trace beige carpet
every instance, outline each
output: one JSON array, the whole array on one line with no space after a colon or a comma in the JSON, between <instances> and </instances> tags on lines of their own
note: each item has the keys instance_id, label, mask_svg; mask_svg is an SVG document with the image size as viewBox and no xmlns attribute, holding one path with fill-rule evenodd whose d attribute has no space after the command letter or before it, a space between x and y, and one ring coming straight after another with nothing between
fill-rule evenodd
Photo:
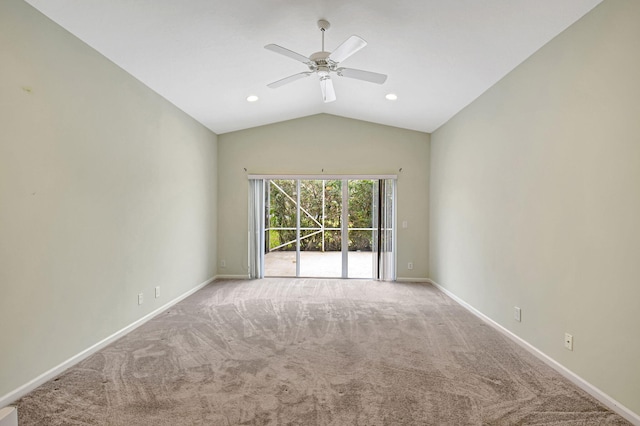
<instances>
[{"instance_id":1,"label":"beige carpet","mask_svg":"<svg viewBox=\"0 0 640 426\"><path fill-rule=\"evenodd\" d=\"M623 425L628 423L431 286L424 284L406 284L348 280L269 279L252 281L220 281L210 285L18 401L20 425L387 425L501 425L528 424Z\"/></svg>"}]
</instances>

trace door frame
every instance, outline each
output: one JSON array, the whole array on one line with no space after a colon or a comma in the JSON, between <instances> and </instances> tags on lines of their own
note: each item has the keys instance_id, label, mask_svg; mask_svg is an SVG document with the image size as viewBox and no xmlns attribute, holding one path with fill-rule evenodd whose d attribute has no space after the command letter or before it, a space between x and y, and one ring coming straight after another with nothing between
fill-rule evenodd
<instances>
[{"instance_id":1,"label":"door frame","mask_svg":"<svg viewBox=\"0 0 640 426\"><path fill-rule=\"evenodd\" d=\"M249 174L247 179L266 180L297 180L297 234L300 232L300 188L299 186L300 180L339 180L343 181L356 180L393 180L393 221L392 230L393 236L392 240L393 248L393 269L396 270L397 258L397 174L323 174L319 175L315 174ZM348 277L348 238L342 238L342 278ZM297 235L296 242L296 276L300 276L300 252L299 245L300 235ZM342 233L346 236L345 230L348 226L347 209L342 208ZM348 186L343 184L342 187L342 201L343 205L348 204ZM262 257L264 260L264 247L261 247L262 253ZM264 234L264 229L259 230Z\"/></svg>"}]
</instances>

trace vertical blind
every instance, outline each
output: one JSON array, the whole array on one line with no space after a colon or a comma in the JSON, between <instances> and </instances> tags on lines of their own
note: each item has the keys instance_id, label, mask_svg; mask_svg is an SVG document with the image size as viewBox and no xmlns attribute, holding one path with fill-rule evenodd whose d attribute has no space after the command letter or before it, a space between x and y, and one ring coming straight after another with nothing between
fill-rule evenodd
<instances>
[{"instance_id":1,"label":"vertical blind","mask_svg":"<svg viewBox=\"0 0 640 426\"><path fill-rule=\"evenodd\" d=\"M249 274L252 279L264 278L264 229L265 225L264 220L266 214L264 204L265 195L264 192L264 180L260 179L249 179Z\"/></svg>"}]
</instances>

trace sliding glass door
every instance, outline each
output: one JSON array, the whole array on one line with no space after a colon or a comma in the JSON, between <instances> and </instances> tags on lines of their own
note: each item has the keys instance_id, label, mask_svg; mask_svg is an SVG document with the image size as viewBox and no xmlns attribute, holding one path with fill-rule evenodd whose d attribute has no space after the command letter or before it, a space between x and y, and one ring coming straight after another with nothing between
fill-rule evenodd
<instances>
[{"instance_id":1,"label":"sliding glass door","mask_svg":"<svg viewBox=\"0 0 640 426\"><path fill-rule=\"evenodd\" d=\"M277 260L273 257L265 258L265 275L272 276L294 277L298 276L297 263L298 219L297 198L297 182L293 180L265 180L265 188L265 212L264 253L268 254L272 252L279 253ZM279 214L271 214L270 211L277 211Z\"/></svg>"},{"instance_id":2,"label":"sliding glass door","mask_svg":"<svg viewBox=\"0 0 640 426\"><path fill-rule=\"evenodd\" d=\"M263 223L261 238L253 238L254 241L260 241L262 252L252 249L251 253L260 255L261 259L253 261L261 265L261 273L254 276L387 279L394 280L395 262L393 216L394 179L263 179L263 218L258 218L255 208L251 219L254 229ZM251 200L261 195L252 193Z\"/></svg>"},{"instance_id":3,"label":"sliding glass door","mask_svg":"<svg viewBox=\"0 0 640 426\"><path fill-rule=\"evenodd\" d=\"M373 249L374 245L374 227L373 216L376 202L373 189L376 181L370 180L348 180L348 219L347 223L348 241L348 255L347 259L348 277L353 278L375 278Z\"/></svg>"},{"instance_id":4,"label":"sliding glass door","mask_svg":"<svg viewBox=\"0 0 640 426\"><path fill-rule=\"evenodd\" d=\"M342 217L341 180L301 180L301 206L306 209L301 215L301 232L304 233L300 241L300 277L342 277L341 245L342 241Z\"/></svg>"}]
</instances>

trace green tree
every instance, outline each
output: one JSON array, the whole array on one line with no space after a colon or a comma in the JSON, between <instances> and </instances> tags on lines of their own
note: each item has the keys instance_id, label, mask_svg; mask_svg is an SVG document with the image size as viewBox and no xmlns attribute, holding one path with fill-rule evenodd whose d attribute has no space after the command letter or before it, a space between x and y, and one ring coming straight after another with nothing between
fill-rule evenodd
<instances>
[{"instance_id":1,"label":"green tree","mask_svg":"<svg viewBox=\"0 0 640 426\"><path fill-rule=\"evenodd\" d=\"M295 250L296 226L296 180L273 180L269 186L269 208L267 222L270 228L292 228L281 230L271 229L267 235L269 248L287 251ZM305 251L322 251L322 233L312 234L318 230L323 222L322 194L323 189L322 180L300 180L301 228L318 228L316 229L301 229L301 249ZM324 228L334 228L338 230L324 230L324 251L341 251L342 180L326 180L324 187ZM368 228L372 226L372 205L373 181L361 180L351 180L349 184L349 227ZM371 231L351 231L349 237L349 250L371 250Z\"/></svg>"}]
</instances>

